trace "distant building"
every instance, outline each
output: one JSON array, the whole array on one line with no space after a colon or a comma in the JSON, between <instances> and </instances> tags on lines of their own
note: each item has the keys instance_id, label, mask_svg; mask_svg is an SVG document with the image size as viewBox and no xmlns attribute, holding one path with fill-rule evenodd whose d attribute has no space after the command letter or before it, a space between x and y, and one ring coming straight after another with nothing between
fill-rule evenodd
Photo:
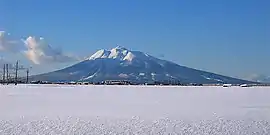
<instances>
[{"instance_id":1,"label":"distant building","mask_svg":"<svg viewBox=\"0 0 270 135\"><path fill-rule=\"evenodd\" d=\"M252 85L248 84L241 84L240 87L252 87Z\"/></svg>"},{"instance_id":2,"label":"distant building","mask_svg":"<svg viewBox=\"0 0 270 135\"><path fill-rule=\"evenodd\" d=\"M233 85L231 84L223 84L223 87L231 87Z\"/></svg>"},{"instance_id":3,"label":"distant building","mask_svg":"<svg viewBox=\"0 0 270 135\"><path fill-rule=\"evenodd\" d=\"M82 85L89 85L91 83L87 82L82 82Z\"/></svg>"},{"instance_id":4,"label":"distant building","mask_svg":"<svg viewBox=\"0 0 270 135\"><path fill-rule=\"evenodd\" d=\"M77 83L73 81L69 82L68 83L68 84L73 85L75 85Z\"/></svg>"},{"instance_id":5,"label":"distant building","mask_svg":"<svg viewBox=\"0 0 270 135\"><path fill-rule=\"evenodd\" d=\"M132 83L130 81L124 80L108 80L104 81L104 84L107 85L129 85Z\"/></svg>"}]
</instances>

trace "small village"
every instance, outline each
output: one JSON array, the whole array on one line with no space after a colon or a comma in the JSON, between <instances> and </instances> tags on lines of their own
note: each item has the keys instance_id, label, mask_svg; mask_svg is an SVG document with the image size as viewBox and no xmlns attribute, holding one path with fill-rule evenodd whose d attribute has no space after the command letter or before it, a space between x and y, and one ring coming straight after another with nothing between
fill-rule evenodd
<instances>
[{"instance_id":1,"label":"small village","mask_svg":"<svg viewBox=\"0 0 270 135\"><path fill-rule=\"evenodd\" d=\"M187 83L166 83L162 82L144 83L134 83L130 81L126 80L105 80L107 81L97 82L93 82L81 81L75 82L77 81L65 82L57 82L39 81L31 81L30 84L50 84L67 85L139 85L156 86L215 86L230 87L234 86L245 87L253 87L266 86L270 86L270 84L234 84L205 84Z\"/></svg>"}]
</instances>

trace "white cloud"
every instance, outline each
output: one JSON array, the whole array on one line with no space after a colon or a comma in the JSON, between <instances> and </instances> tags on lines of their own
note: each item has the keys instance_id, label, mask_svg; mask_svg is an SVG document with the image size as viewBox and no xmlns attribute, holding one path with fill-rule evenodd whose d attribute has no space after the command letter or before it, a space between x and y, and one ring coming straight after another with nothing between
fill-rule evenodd
<instances>
[{"instance_id":1,"label":"white cloud","mask_svg":"<svg viewBox=\"0 0 270 135\"><path fill-rule=\"evenodd\" d=\"M55 49L45 42L44 38L39 38L31 37L31 36L27 38L24 42L27 48L27 51L24 51L24 53L29 60L36 64L56 63L60 63L69 62L78 61L79 59L73 56L69 56L65 54L60 50Z\"/></svg>"},{"instance_id":2,"label":"white cloud","mask_svg":"<svg viewBox=\"0 0 270 135\"><path fill-rule=\"evenodd\" d=\"M10 34L5 32L6 31L0 31L0 51L14 52L18 52L20 51L19 48L19 42L15 40L12 40Z\"/></svg>"}]
</instances>

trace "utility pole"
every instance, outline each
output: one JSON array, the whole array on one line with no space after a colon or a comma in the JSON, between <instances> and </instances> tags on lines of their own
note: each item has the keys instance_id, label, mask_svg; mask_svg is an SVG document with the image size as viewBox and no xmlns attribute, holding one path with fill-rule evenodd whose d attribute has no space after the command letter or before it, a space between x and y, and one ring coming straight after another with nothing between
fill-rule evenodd
<instances>
[{"instance_id":1,"label":"utility pole","mask_svg":"<svg viewBox=\"0 0 270 135\"><path fill-rule=\"evenodd\" d=\"M17 85L17 81L18 73L18 61L16 62L15 73L15 85Z\"/></svg>"},{"instance_id":2,"label":"utility pole","mask_svg":"<svg viewBox=\"0 0 270 135\"><path fill-rule=\"evenodd\" d=\"M6 77L7 83L8 85L9 77L8 68L8 64L6 64Z\"/></svg>"},{"instance_id":3,"label":"utility pole","mask_svg":"<svg viewBox=\"0 0 270 135\"><path fill-rule=\"evenodd\" d=\"M27 68L26 73L27 73L26 80L27 85L28 84L29 72L29 68Z\"/></svg>"},{"instance_id":4,"label":"utility pole","mask_svg":"<svg viewBox=\"0 0 270 135\"><path fill-rule=\"evenodd\" d=\"M3 72L3 84L5 81L5 72L6 68L5 70L5 65L4 63Z\"/></svg>"}]
</instances>

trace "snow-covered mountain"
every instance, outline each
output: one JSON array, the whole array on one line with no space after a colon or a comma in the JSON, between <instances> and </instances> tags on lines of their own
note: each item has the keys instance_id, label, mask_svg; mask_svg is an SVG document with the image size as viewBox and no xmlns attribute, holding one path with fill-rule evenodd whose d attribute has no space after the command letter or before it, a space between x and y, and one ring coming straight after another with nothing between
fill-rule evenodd
<instances>
[{"instance_id":1,"label":"snow-covered mountain","mask_svg":"<svg viewBox=\"0 0 270 135\"><path fill-rule=\"evenodd\" d=\"M212 73L194 69L179 65L169 61L159 59L152 56L148 54L138 51L132 51L120 46L118 46L110 50L100 50L95 53L91 56L83 61L79 63L63 69L61 70L35 76L31 78L35 80L58 81L92 81L94 82L108 80L128 80L136 82L142 82L165 81L175 81L185 83L249 83L249 81L228 77Z\"/></svg>"}]
</instances>

